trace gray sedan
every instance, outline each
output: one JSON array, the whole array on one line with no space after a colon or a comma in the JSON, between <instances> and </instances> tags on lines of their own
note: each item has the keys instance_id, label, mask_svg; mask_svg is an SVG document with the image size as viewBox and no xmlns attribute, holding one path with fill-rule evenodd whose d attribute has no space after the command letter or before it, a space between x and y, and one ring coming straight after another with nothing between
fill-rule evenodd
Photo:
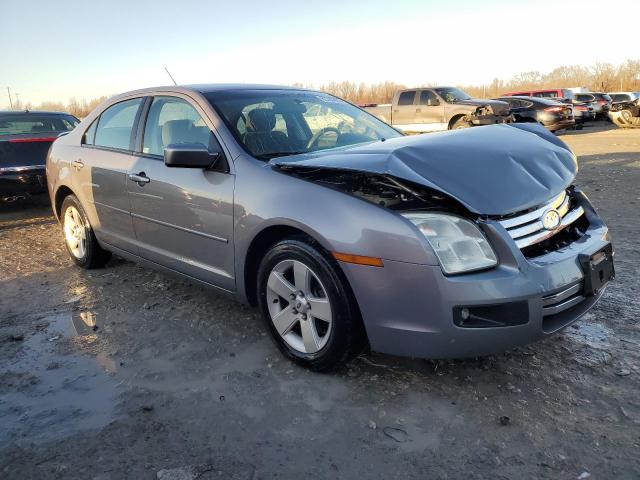
<instances>
[{"instance_id":1,"label":"gray sedan","mask_svg":"<svg viewBox=\"0 0 640 480\"><path fill-rule=\"evenodd\" d=\"M578 161L565 144L537 124L497 125L409 138L355 106L322 92L276 87L236 85L149 88L120 95L99 106L75 130L54 142L47 158L47 179L53 210L61 222L70 256L82 268L102 267L113 253L199 282L261 309L268 329L285 355L312 369L326 370L342 363L365 347L392 354L435 358L484 355L546 337L571 324L592 307L613 275L613 253L608 231L584 194L573 185Z\"/></svg>"}]
</instances>

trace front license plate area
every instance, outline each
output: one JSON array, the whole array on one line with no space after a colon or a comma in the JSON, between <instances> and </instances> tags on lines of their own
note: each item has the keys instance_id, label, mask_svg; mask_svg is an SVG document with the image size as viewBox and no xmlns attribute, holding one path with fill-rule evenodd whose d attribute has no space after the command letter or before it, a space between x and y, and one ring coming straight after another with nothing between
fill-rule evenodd
<instances>
[{"instance_id":1,"label":"front license plate area","mask_svg":"<svg viewBox=\"0 0 640 480\"><path fill-rule=\"evenodd\" d=\"M579 260L582 266L584 273L584 296L590 296L596 295L604 285L615 277L615 273L613 261L613 249L610 243L593 254L583 254L579 255Z\"/></svg>"}]
</instances>

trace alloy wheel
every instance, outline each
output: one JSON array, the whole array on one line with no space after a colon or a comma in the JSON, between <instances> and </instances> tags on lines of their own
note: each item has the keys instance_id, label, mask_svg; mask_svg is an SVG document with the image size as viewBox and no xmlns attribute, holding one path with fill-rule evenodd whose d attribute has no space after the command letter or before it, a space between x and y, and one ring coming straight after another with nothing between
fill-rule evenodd
<instances>
[{"instance_id":1,"label":"alloy wheel","mask_svg":"<svg viewBox=\"0 0 640 480\"><path fill-rule=\"evenodd\" d=\"M305 264L297 260L283 260L273 267L269 275L266 288L266 295L270 317L277 332L289 346L299 352L307 354L314 354L321 350L327 343L330 336L333 319L331 304L325 288L315 273Z\"/></svg>"},{"instance_id":2,"label":"alloy wheel","mask_svg":"<svg viewBox=\"0 0 640 480\"><path fill-rule=\"evenodd\" d=\"M74 206L70 206L65 210L64 223L63 222L64 228L65 239L69 249L76 259L82 259L86 253L86 231L84 223L80 214Z\"/></svg>"}]
</instances>

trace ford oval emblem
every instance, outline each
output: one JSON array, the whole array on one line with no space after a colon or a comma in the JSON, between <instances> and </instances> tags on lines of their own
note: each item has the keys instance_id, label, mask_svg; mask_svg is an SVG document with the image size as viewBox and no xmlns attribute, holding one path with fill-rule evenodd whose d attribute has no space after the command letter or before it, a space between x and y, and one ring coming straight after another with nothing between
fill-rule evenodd
<instances>
[{"instance_id":1,"label":"ford oval emblem","mask_svg":"<svg viewBox=\"0 0 640 480\"><path fill-rule=\"evenodd\" d=\"M559 226L561 219L559 212L555 209L551 209L544 213L541 219L543 226L546 230L553 230Z\"/></svg>"}]
</instances>

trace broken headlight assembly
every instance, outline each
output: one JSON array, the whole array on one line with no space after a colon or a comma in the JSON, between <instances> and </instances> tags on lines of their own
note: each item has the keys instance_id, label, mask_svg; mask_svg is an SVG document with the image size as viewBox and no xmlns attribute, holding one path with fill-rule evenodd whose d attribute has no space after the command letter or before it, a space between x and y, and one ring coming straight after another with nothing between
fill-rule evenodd
<instances>
[{"instance_id":1,"label":"broken headlight assembly","mask_svg":"<svg viewBox=\"0 0 640 480\"><path fill-rule=\"evenodd\" d=\"M413 223L420 230L435 252L439 260L442 269L445 274L457 274L490 268L497 265L497 258L488 241L478 227L472 222L461 217L440 213L422 213L406 212L401 214Z\"/></svg>"}]
</instances>

